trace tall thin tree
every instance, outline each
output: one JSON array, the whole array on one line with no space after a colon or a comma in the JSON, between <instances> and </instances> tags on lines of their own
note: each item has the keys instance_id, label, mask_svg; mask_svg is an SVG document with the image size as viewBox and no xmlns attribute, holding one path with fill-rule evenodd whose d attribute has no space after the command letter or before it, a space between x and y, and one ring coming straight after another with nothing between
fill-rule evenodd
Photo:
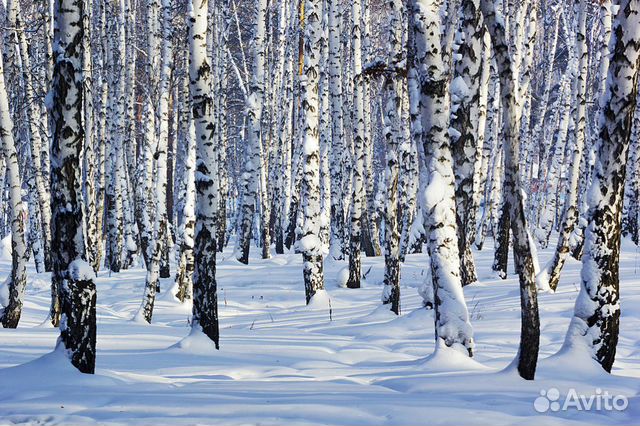
<instances>
[{"instance_id":1,"label":"tall thin tree","mask_svg":"<svg viewBox=\"0 0 640 426\"><path fill-rule=\"evenodd\" d=\"M190 89L192 106L192 114L195 125L196 145L196 221L194 255L195 259L195 269L193 277L193 315L191 323L192 329L205 333L219 349L219 327L216 274L216 223L219 191L217 173L217 156L215 146L215 124L213 110L213 100L211 96L211 68L207 52L207 20L208 0L189 0Z\"/></svg>"},{"instance_id":2,"label":"tall thin tree","mask_svg":"<svg viewBox=\"0 0 640 426\"><path fill-rule=\"evenodd\" d=\"M93 267L86 261L82 196L82 157L84 140L82 116L83 102L82 42L84 0L56 0L54 4L54 46L55 62L52 85L52 134L51 157L52 255L53 267L52 280L59 293L61 318L58 346L64 348L73 365L84 373L94 374L96 349L96 292Z\"/></svg>"}]
</instances>

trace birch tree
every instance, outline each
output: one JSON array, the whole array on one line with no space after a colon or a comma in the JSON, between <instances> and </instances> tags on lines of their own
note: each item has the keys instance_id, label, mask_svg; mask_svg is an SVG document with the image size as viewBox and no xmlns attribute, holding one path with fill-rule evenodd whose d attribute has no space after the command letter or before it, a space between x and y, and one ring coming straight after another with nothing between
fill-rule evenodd
<instances>
[{"instance_id":1,"label":"birch tree","mask_svg":"<svg viewBox=\"0 0 640 426\"><path fill-rule=\"evenodd\" d=\"M84 142L82 116L83 74L82 70L83 0L56 0L54 4L54 46L55 62L52 85L52 109L51 182L53 287L58 290L60 301L60 336L57 345L65 351L71 362L80 372L93 374L95 367L96 325L96 292L93 269L86 261L82 196L82 183L81 162Z\"/></svg>"},{"instance_id":2,"label":"birch tree","mask_svg":"<svg viewBox=\"0 0 640 426\"><path fill-rule=\"evenodd\" d=\"M451 152L451 143L447 132L450 115L449 100L449 77L446 67L447 61L445 51L451 50L451 43L444 35L448 34L441 26L439 2L432 0L412 0L409 29L414 32L415 58L419 79L419 93L414 89L409 96L420 97L421 136L423 171L428 175L428 185L425 189L421 200L424 219L426 225L435 304L435 335L438 349L448 347L459 348L472 356L474 347L473 332L462 290L455 218L455 208L454 177Z\"/></svg>"},{"instance_id":3,"label":"birch tree","mask_svg":"<svg viewBox=\"0 0 640 426\"><path fill-rule=\"evenodd\" d=\"M207 20L208 0L189 0L189 6L190 89L193 120L195 124L196 148L196 221L194 254L195 258L195 267L193 279L193 305L191 326L192 330L206 334L219 349L219 325L217 299L216 266L216 224L218 196L217 157L214 145L215 137L215 127L213 113L213 100L211 96L211 69L207 53Z\"/></svg>"},{"instance_id":4,"label":"birch tree","mask_svg":"<svg viewBox=\"0 0 640 426\"><path fill-rule=\"evenodd\" d=\"M161 263L164 248L167 243L168 224L167 203L167 166L169 81L171 48L170 31L170 20L171 0L162 0L162 42L159 90L160 100L158 113L160 122L158 128L158 135L156 149L154 155L156 165L155 170L155 217L150 259L151 263L147 268L144 297L141 309L141 315L146 322L151 322L156 293L159 286Z\"/></svg>"},{"instance_id":5,"label":"birch tree","mask_svg":"<svg viewBox=\"0 0 640 426\"><path fill-rule=\"evenodd\" d=\"M13 134L13 121L10 114L7 90L6 90L2 55L0 55L0 136L2 144L2 153L4 160L2 167L7 167L6 175L9 188L9 203L11 215L11 242L12 264L11 272L5 283L8 291L8 300L2 302L3 307L0 311L0 321L4 328L17 328L20 319L23 305L24 292L27 280L26 267L29 255L27 249L25 238L24 208L21 193L22 182Z\"/></svg>"},{"instance_id":6,"label":"birch tree","mask_svg":"<svg viewBox=\"0 0 640 426\"><path fill-rule=\"evenodd\" d=\"M611 44L611 57L605 91L600 101L603 119L599 127L597 154L589 196L588 225L585 232L585 241L582 267L580 292L576 300L574 312L565 341L565 345L587 351L607 372L611 371L615 358L618 339L620 314L619 285L619 270L621 219L626 163L638 87L638 61L640 54L640 0L621 0L613 26Z\"/></svg>"},{"instance_id":7,"label":"birch tree","mask_svg":"<svg viewBox=\"0 0 640 426\"><path fill-rule=\"evenodd\" d=\"M482 46L484 33L479 6L479 0L463 0L461 6L463 14L460 33L461 37L458 53L460 59L456 61L454 77L452 84L452 127L454 131L452 137L452 151L456 181L456 207L458 242L461 269L460 274L463 287L477 280L474 261L471 251L471 245L475 229L474 183L476 164L479 160L480 150L478 144L479 135L480 81L482 70Z\"/></svg>"},{"instance_id":8,"label":"birch tree","mask_svg":"<svg viewBox=\"0 0 640 426\"><path fill-rule=\"evenodd\" d=\"M237 260L248 265L248 260L252 226L258 199L262 169L262 139L261 124L264 98L265 60L265 47L267 0L256 0L255 11L255 19L253 23L252 55L253 59L253 74L250 86L250 93L247 99L247 138L245 152L245 158L242 188L242 198L239 217L236 256ZM267 226L264 222L261 226Z\"/></svg>"},{"instance_id":9,"label":"birch tree","mask_svg":"<svg viewBox=\"0 0 640 426\"><path fill-rule=\"evenodd\" d=\"M385 224L385 238L384 242L385 254L385 270L382 299L383 304L391 304L390 310L399 316L400 312L400 255L398 221L398 204L397 199L399 174L398 153L398 147L402 142L404 136L402 126L402 86L403 82L399 71L406 60L402 50L403 34L402 30L403 16L403 6L401 0L387 0L386 5L386 10L388 14L388 42L389 54L387 66L391 72L385 78L384 86L387 96L385 123L385 138L387 143L385 179L386 183Z\"/></svg>"},{"instance_id":10,"label":"birch tree","mask_svg":"<svg viewBox=\"0 0 640 426\"><path fill-rule=\"evenodd\" d=\"M344 258L345 250L343 246L344 242L344 210L342 189L343 185L343 161L345 152L345 139L343 122L342 87L342 62L340 35L340 25L342 18L342 8L338 0L327 0L328 26L328 56L329 92L331 116L331 223L330 249L331 255L334 259L340 260Z\"/></svg>"},{"instance_id":11,"label":"birch tree","mask_svg":"<svg viewBox=\"0 0 640 426\"><path fill-rule=\"evenodd\" d=\"M192 279L194 267L194 254L195 208L196 189L195 184L196 149L195 130L190 109L180 112L186 116L181 141L185 144L184 153L183 187L184 194L181 225L179 231L182 235L176 277L177 292L176 296L181 302L191 298L192 286ZM189 94L189 77L187 73L184 79L185 83L180 98L187 98ZM184 109L190 102L186 99L182 99Z\"/></svg>"},{"instance_id":12,"label":"birch tree","mask_svg":"<svg viewBox=\"0 0 640 426\"><path fill-rule=\"evenodd\" d=\"M42 150L47 141L43 144L39 127L41 122L38 120L39 106L34 88L35 84L32 75L32 69L27 40L24 24L18 0L8 0L7 5L7 24L13 28L12 32L20 55L20 68L25 97L25 111L28 127L29 144L35 181L36 185L39 214L41 221L43 254L46 271L51 271L50 249L51 241L51 229L50 225L51 219L50 196L47 186L47 182L45 170L42 166Z\"/></svg>"},{"instance_id":13,"label":"birch tree","mask_svg":"<svg viewBox=\"0 0 640 426\"><path fill-rule=\"evenodd\" d=\"M303 254L305 292L307 305L319 290L324 290L322 247L320 236L321 217L320 188L320 149L319 124L320 104L319 100L320 66L320 46L327 41L323 37L321 22L322 12L322 2L318 0L306 0L304 8L305 26L304 41L303 96L302 105L304 117L304 172L302 198L302 208L303 220L302 237L299 242L299 247Z\"/></svg>"},{"instance_id":14,"label":"birch tree","mask_svg":"<svg viewBox=\"0 0 640 426\"><path fill-rule=\"evenodd\" d=\"M352 57L354 82L353 103L354 107L353 130L353 164L351 210L350 224L351 223L349 242L349 276L347 282L347 288L360 288L361 282L361 246L363 219L363 211L366 207L364 183L365 141L365 117L364 113L365 93L365 77L362 64L362 21L361 0L353 0L351 9L352 25Z\"/></svg>"},{"instance_id":15,"label":"birch tree","mask_svg":"<svg viewBox=\"0 0 640 426\"><path fill-rule=\"evenodd\" d=\"M588 62L588 53L586 39L586 27L587 7L586 0L575 0L574 7L577 16L576 53L578 61L578 72L571 91L575 93L577 100L577 111L574 140L574 144L572 152L570 165L569 184L567 189L564 216L556 249L552 260L547 269L549 286L555 292L559 281L560 273L570 250L569 241L579 218L578 203L578 187L580 175L580 167L586 134L586 97Z\"/></svg>"},{"instance_id":16,"label":"birch tree","mask_svg":"<svg viewBox=\"0 0 640 426\"><path fill-rule=\"evenodd\" d=\"M109 46L107 52L107 62L109 77L109 83L106 113L109 156L106 167L108 179L106 190L107 247L105 261L110 271L118 273L122 266L122 253L124 246L123 196L121 182L124 171L124 148L123 127L125 78L124 73L125 47L124 2L120 0L116 3L108 4L110 12L116 16L108 23L109 33Z\"/></svg>"},{"instance_id":17,"label":"birch tree","mask_svg":"<svg viewBox=\"0 0 640 426\"><path fill-rule=\"evenodd\" d=\"M491 35L500 81L501 100L504 109L502 118L505 162L504 195L503 208L507 208L513 240L514 261L520 284L521 312L521 331L520 344L517 357L517 368L520 376L528 380L533 380L537 364L540 328L537 299L537 292L531 243L528 232L520 183L519 165L517 161L519 149L519 109L516 99L518 95L517 74L514 70L514 61L511 55L502 16L497 13L493 0L481 0L481 8L486 26Z\"/></svg>"}]
</instances>

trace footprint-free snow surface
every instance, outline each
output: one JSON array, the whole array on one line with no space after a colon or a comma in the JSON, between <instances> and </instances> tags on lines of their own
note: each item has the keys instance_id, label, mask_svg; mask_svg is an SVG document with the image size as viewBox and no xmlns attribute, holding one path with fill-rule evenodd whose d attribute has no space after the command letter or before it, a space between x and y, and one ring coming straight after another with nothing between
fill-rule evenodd
<instances>
[{"instance_id":1,"label":"footprint-free snow surface","mask_svg":"<svg viewBox=\"0 0 640 426\"><path fill-rule=\"evenodd\" d=\"M144 269L138 268L111 275L103 270L98 277L98 330L96 375L84 375L75 371L61 353L53 352L58 332L46 322L50 299L49 276L30 269L23 317L17 330L0 329L0 424L203 425L466 425L532 425L639 424L640 420L640 256L634 245L624 241L621 263L621 332L613 374L606 374L578 350L561 350L579 287L580 263L569 259L556 294L540 294L541 342L536 381L523 381L510 365L517 351L520 328L520 306L517 279L512 273L507 281L495 278L491 272L492 246L475 253L480 282L464 289L475 334L476 354L472 360L450 349L434 352L433 312L423 309L417 291L428 265L425 255L409 255L401 271L402 313L397 317L380 305L384 259L363 257L364 286L360 289L348 289L338 286L345 262L325 262L326 295L320 295L309 308L304 305L301 255L277 255L269 260L258 259L254 249L249 266L236 263L229 251L219 256L218 277L221 337L219 352L202 335L189 335L190 304L182 305L171 296L172 279L163 279L151 326L133 320L143 295ZM0 259L0 280L10 272L10 259ZM604 403L607 395L616 397L617 410ZM542 266L551 256L551 250L539 252Z\"/></svg>"}]
</instances>

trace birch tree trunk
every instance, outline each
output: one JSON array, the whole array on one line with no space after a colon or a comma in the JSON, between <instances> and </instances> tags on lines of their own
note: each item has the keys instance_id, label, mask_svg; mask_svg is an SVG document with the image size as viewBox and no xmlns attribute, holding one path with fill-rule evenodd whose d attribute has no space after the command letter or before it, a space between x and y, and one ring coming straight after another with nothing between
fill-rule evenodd
<instances>
[{"instance_id":1,"label":"birch tree trunk","mask_svg":"<svg viewBox=\"0 0 640 426\"><path fill-rule=\"evenodd\" d=\"M151 248L151 263L147 268L145 288L141 310L141 315L147 323L151 323L156 293L159 288L160 269L164 246L167 242L168 225L167 201L167 162L168 140L168 114L170 59L171 51L170 28L170 20L171 0L162 0L162 41L159 92L160 98L158 115L160 122L156 148L154 158L156 163L155 174L155 215L153 237Z\"/></svg>"},{"instance_id":2,"label":"birch tree trunk","mask_svg":"<svg viewBox=\"0 0 640 426\"><path fill-rule=\"evenodd\" d=\"M107 151L106 147L107 136L106 117L107 107L108 85L107 42L107 35L105 22L106 10L106 5L102 2L97 2L96 16L97 24L94 28L98 31L101 41L97 46L100 52L96 55L96 70L99 71L98 97L99 102L96 126L97 145L100 149L96 152L97 160L96 197L96 211L95 222L95 231L99 234L95 237L99 244L87 247L87 253L88 261L92 264L94 271L98 271L102 263L104 252L104 240L103 235L104 215L106 200L105 176Z\"/></svg>"},{"instance_id":3,"label":"birch tree trunk","mask_svg":"<svg viewBox=\"0 0 640 426\"><path fill-rule=\"evenodd\" d=\"M32 76L32 69L25 30L20 8L20 2L16 0L8 0L7 5L7 24L13 28L21 61L20 66L25 96L25 104L31 155L33 166L39 206L42 232L42 243L45 267L45 271L51 271L50 247L51 243L51 219L50 196L47 186L44 167L41 167L42 163L41 151L48 141L43 144L39 127L40 123L38 116L40 112L38 103L34 91L34 82Z\"/></svg>"},{"instance_id":4,"label":"birch tree trunk","mask_svg":"<svg viewBox=\"0 0 640 426\"><path fill-rule=\"evenodd\" d=\"M178 143L183 144L180 155L184 156L183 163L181 189L183 193L182 217L178 230L181 235L176 283L177 288L176 297L182 302L192 297L192 282L194 267L194 255L195 207L196 190L195 183L196 151L195 128L188 105L190 104L189 95L189 76L187 72L182 80L182 87L180 93L181 136ZM188 71L188 53L183 61L187 64L184 71Z\"/></svg>"},{"instance_id":5,"label":"birch tree trunk","mask_svg":"<svg viewBox=\"0 0 640 426\"><path fill-rule=\"evenodd\" d=\"M456 208L458 243L461 270L460 275L463 287L477 280L471 247L475 226L474 185L476 164L479 160L480 150L478 145L479 133L480 80L482 71L482 48L484 33L479 6L479 0L463 0L461 5L463 16L461 24L461 33L463 40L458 49L459 59L456 63L452 91L453 102L452 111L452 127L455 131L452 136L452 150L456 183Z\"/></svg>"},{"instance_id":6,"label":"birch tree trunk","mask_svg":"<svg viewBox=\"0 0 640 426\"><path fill-rule=\"evenodd\" d=\"M324 288L322 249L322 243L320 238L321 216L320 183L320 149L319 124L320 104L319 100L320 66L320 46L325 42L321 25L322 9L322 2L318 0L306 0L304 9L305 19L303 89L303 97L302 104L304 119L304 173L301 205L303 217L302 237L298 243L303 255L304 265L304 276L306 301L307 305L316 293Z\"/></svg>"},{"instance_id":7,"label":"birch tree trunk","mask_svg":"<svg viewBox=\"0 0 640 426\"><path fill-rule=\"evenodd\" d=\"M173 67L172 28L171 14L173 7L173 0L162 0L161 5L161 41L161 56L159 89L158 128L158 143L155 158L157 162L156 175L159 185L156 203L163 204L161 208L156 208L156 220L160 219L160 228L161 232L158 236L160 247L160 259L159 278L167 278L171 277L169 255L173 243L170 217L173 202L172 187L169 183L173 181L173 143L169 140L170 112L169 98L171 93L170 81Z\"/></svg>"},{"instance_id":8,"label":"birch tree trunk","mask_svg":"<svg viewBox=\"0 0 640 426\"><path fill-rule=\"evenodd\" d=\"M280 151L278 155L281 169L277 176L277 189L274 195L276 206L276 222L274 228L275 235L276 253L283 254L285 242L284 237L288 215L288 208L290 200L291 162L291 144L289 139L293 133L292 124L294 108L293 89L293 67L294 57L293 53L295 41L292 35L294 30L293 16L295 16L295 8L293 2L282 2L280 6L280 18L279 31L281 35L279 42L279 57L280 77L279 82L282 104L279 110L278 135L278 146Z\"/></svg>"},{"instance_id":9,"label":"birch tree trunk","mask_svg":"<svg viewBox=\"0 0 640 426\"><path fill-rule=\"evenodd\" d=\"M586 92L587 86L588 52L586 40L586 23L587 9L586 0L574 0L574 7L577 17L577 35L576 54L578 61L578 71L572 90L577 96L577 110L574 145L571 157L570 168L569 185L567 189L564 216L560 234L554 256L546 271L548 273L549 287L555 292L559 281L560 274L570 250L569 241L579 217L578 204L578 187L580 175L580 166L584 148L586 124Z\"/></svg>"},{"instance_id":10,"label":"birch tree trunk","mask_svg":"<svg viewBox=\"0 0 640 426\"><path fill-rule=\"evenodd\" d=\"M449 99L449 76L446 68L448 52L451 48L451 42L442 35L439 2L432 0L412 0L410 15L410 30L415 32L415 59L420 83L419 92L413 91L409 96L421 98L421 142L423 149L424 172L428 174L428 185L424 190L421 201L424 220L427 230L434 294L436 350L446 347L458 348L472 356L474 347L473 334L461 285L455 214L455 178L453 172L450 140L448 136L448 124L450 116Z\"/></svg>"},{"instance_id":11,"label":"birch tree trunk","mask_svg":"<svg viewBox=\"0 0 640 426\"><path fill-rule=\"evenodd\" d=\"M216 95L218 102L217 124L218 132L218 145L217 149L218 157L218 170L220 182L220 193L217 224L217 235L218 251L222 252L226 244L227 234L227 203L229 190L228 155L228 112L227 97L229 81L227 69L228 63L228 58L225 53L229 47L229 37L231 21L230 4L230 0L224 0L217 3L217 6L220 11L219 16L219 23L217 31L218 43L218 67L217 90Z\"/></svg>"},{"instance_id":12,"label":"birch tree trunk","mask_svg":"<svg viewBox=\"0 0 640 426\"><path fill-rule=\"evenodd\" d=\"M366 206L364 183L365 141L365 118L364 113L365 91L365 77L363 73L362 61L361 0L353 0L352 5L352 42L354 89L353 99L354 105L353 140L354 152L353 161L351 212L350 245L349 250L349 276L347 282L347 288L360 288L361 282L361 245L363 221L362 220L363 210Z\"/></svg>"},{"instance_id":13,"label":"birch tree trunk","mask_svg":"<svg viewBox=\"0 0 640 426\"><path fill-rule=\"evenodd\" d=\"M517 161L519 149L519 108L516 98L518 96L517 75L514 71L514 60L510 53L502 17L497 15L493 0L481 0L481 8L486 24L491 36L500 78L500 89L503 108L503 134L505 158L505 174L504 187L505 201L502 208L507 208L513 239L514 261L520 284L521 312L521 331L520 344L517 357L517 368L520 376L528 380L533 380L537 364L540 328L533 256L524 210L520 181L519 166Z\"/></svg>"},{"instance_id":14,"label":"birch tree trunk","mask_svg":"<svg viewBox=\"0 0 640 426\"><path fill-rule=\"evenodd\" d=\"M75 367L82 372L93 374L95 369L96 325L96 292L93 269L86 261L82 196L82 180L81 165L84 139L82 117L83 100L82 45L84 0L56 0L54 6L54 17L55 21L54 40L55 66L53 71L52 94L52 127L53 139L51 148L52 240L53 282L59 293L61 318L58 346L64 349Z\"/></svg>"},{"instance_id":15,"label":"birch tree trunk","mask_svg":"<svg viewBox=\"0 0 640 426\"><path fill-rule=\"evenodd\" d=\"M21 177L13 134L13 123L10 113L8 101L9 97L6 91L3 60L0 53L0 136L2 144L2 153L6 162L0 165L4 168L6 163L7 174L6 176L9 189L9 197L8 202L10 206L11 218L11 242L12 264L11 274L5 284L8 288L8 303L0 311L0 321L4 328L17 328L20 319L23 305L24 292L26 285L26 266L29 256L25 239L25 213L21 193ZM4 191L4 184L1 189Z\"/></svg>"},{"instance_id":16,"label":"birch tree trunk","mask_svg":"<svg viewBox=\"0 0 640 426\"><path fill-rule=\"evenodd\" d=\"M637 101L633 121L629 156L627 168L627 182L625 190L625 196L622 229L623 236L629 236L636 245L640 245L640 109Z\"/></svg>"},{"instance_id":17,"label":"birch tree trunk","mask_svg":"<svg viewBox=\"0 0 640 426\"><path fill-rule=\"evenodd\" d=\"M385 138L387 143L385 180L386 184L385 217L385 269L382 299L382 304L391 304L390 308L396 315L400 315L400 256L398 220L398 204L397 200L399 172L398 155L398 147L403 142L404 136L402 126L402 80L400 75L400 68L406 60L402 47L402 41L403 6L401 0L390 0L385 3L388 16L388 44L389 54L387 67L391 73L385 77L384 87L387 94L387 101L385 115Z\"/></svg>"},{"instance_id":18,"label":"birch tree trunk","mask_svg":"<svg viewBox=\"0 0 640 426\"><path fill-rule=\"evenodd\" d=\"M252 52L253 56L253 76L250 86L250 93L247 99L247 111L248 131L245 155L242 194L239 219L238 233L236 247L236 259L242 263L248 264L252 225L254 219L256 204L259 200L258 195L262 166L262 137L261 126L264 96L265 48L267 0L256 0L255 13L255 19L253 26Z\"/></svg>"},{"instance_id":19,"label":"birch tree trunk","mask_svg":"<svg viewBox=\"0 0 640 426\"><path fill-rule=\"evenodd\" d=\"M193 279L193 314L191 324L193 330L205 333L215 344L217 350L219 347L219 329L216 274L216 222L219 192L217 174L217 154L214 146L215 138L215 130L213 108L213 100L211 96L211 69L207 55L207 20L208 0L189 0L190 88L193 118L195 125L196 147L196 223L194 253L195 257L195 267Z\"/></svg>"},{"instance_id":20,"label":"birch tree trunk","mask_svg":"<svg viewBox=\"0 0 640 426\"><path fill-rule=\"evenodd\" d=\"M345 225L344 220L345 216L342 191L343 183L343 161L345 146L345 139L343 121L342 88L342 62L340 35L340 24L342 20L342 8L338 0L327 0L329 28L328 42L329 56L328 70L329 78L329 91L331 115L331 211L331 225L330 248L331 257L337 260L342 260L345 254L344 243Z\"/></svg>"},{"instance_id":21,"label":"birch tree trunk","mask_svg":"<svg viewBox=\"0 0 640 426\"><path fill-rule=\"evenodd\" d=\"M99 269L99 260L95 262L98 255L98 248L102 243L102 230L98 228L98 188L96 187L99 171L99 153L94 132L96 126L93 88L94 84L93 52L91 46L91 28L93 13L92 3L88 2L83 13L83 68L84 72L83 93L84 137L85 152L84 157L84 199L86 214L87 261L92 265L96 274Z\"/></svg>"},{"instance_id":22,"label":"birch tree trunk","mask_svg":"<svg viewBox=\"0 0 640 426\"><path fill-rule=\"evenodd\" d=\"M110 271L118 273L122 266L122 253L124 245L123 198L121 187L122 172L124 173L123 143L124 85L124 69L125 41L124 14L123 1L119 0L118 3L111 4L110 10L115 16L108 25L110 29L109 48L107 55L109 78L109 85L107 113L107 119L109 147L109 153L107 169L109 182L106 189L107 227L107 242L106 265Z\"/></svg>"},{"instance_id":23,"label":"birch tree trunk","mask_svg":"<svg viewBox=\"0 0 640 426\"><path fill-rule=\"evenodd\" d=\"M640 35L640 0L621 0L613 27L611 44L612 50L605 93L601 101L603 119L599 128L599 140L592 184L589 193L588 225L586 229L584 251L582 260L581 287L575 306L574 314L565 339L565 346L587 350L606 372L610 372L615 359L619 330L620 309L619 298L619 266L622 206L626 166L632 119L636 105Z\"/></svg>"}]
</instances>

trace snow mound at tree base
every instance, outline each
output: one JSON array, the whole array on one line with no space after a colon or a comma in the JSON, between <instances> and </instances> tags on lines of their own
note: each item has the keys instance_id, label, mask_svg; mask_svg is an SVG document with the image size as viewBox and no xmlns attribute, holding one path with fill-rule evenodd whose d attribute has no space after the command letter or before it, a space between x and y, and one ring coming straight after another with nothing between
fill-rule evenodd
<instances>
[{"instance_id":1,"label":"snow mound at tree base","mask_svg":"<svg viewBox=\"0 0 640 426\"><path fill-rule=\"evenodd\" d=\"M571 380L578 377L595 381L601 382L611 377L591 355L592 349L585 343L586 336L574 335L567 339L559 351L555 354L543 359L539 359L536 378L547 378L552 379L563 378Z\"/></svg>"},{"instance_id":2,"label":"snow mound at tree base","mask_svg":"<svg viewBox=\"0 0 640 426\"><path fill-rule=\"evenodd\" d=\"M466 348L459 344L455 344L451 347L447 346L442 339L438 339L434 353L426 358L422 366L423 371L434 372L491 371L492 369L481 364L468 355Z\"/></svg>"},{"instance_id":3,"label":"snow mound at tree base","mask_svg":"<svg viewBox=\"0 0 640 426\"><path fill-rule=\"evenodd\" d=\"M215 343L204 333L198 328L192 327L189 335L181 340L177 343L169 348L175 350L185 353L197 355L213 355L219 353L215 346Z\"/></svg>"},{"instance_id":4,"label":"snow mound at tree base","mask_svg":"<svg viewBox=\"0 0 640 426\"><path fill-rule=\"evenodd\" d=\"M306 307L307 310L327 310L327 311L331 309L331 298L326 290L317 290L315 294L311 298L309 302Z\"/></svg>"},{"instance_id":5,"label":"snow mound at tree base","mask_svg":"<svg viewBox=\"0 0 640 426\"><path fill-rule=\"evenodd\" d=\"M0 370L0 383L11 383L13 388L17 391L23 389L31 391L40 388L52 388L68 386L97 386L99 387L117 385L119 382L109 377L82 373L73 366L63 346L59 343L53 351L26 363Z\"/></svg>"}]
</instances>

